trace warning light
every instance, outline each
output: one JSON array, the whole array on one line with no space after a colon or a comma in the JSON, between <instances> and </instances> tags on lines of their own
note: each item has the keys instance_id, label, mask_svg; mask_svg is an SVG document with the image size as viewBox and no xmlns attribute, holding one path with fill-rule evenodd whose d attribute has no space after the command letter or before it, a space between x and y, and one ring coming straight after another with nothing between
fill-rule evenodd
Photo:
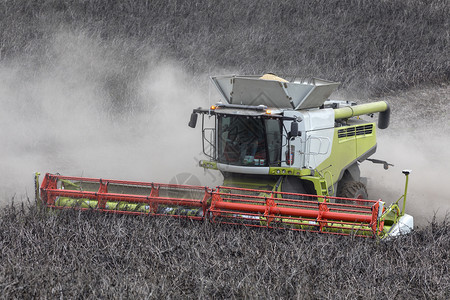
<instances>
[{"instance_id":1,"label":"warning light","mask_svg":"<svg viewBox=\"0 0 450 300\"><path fill-rule=\"evenodd\" d=\"M268 109L266 110L266 114L270 114L268 115L272 114L272 110Z\"/></svg>"},{"instance_id":2,"label":"warning light","mask_svg":"<svg viewBox=\"0 0 450 300\"><path fill-rule=\"evenodd\" d=\"M217 107L213 105L209 108L212 110L215 110L216 108Z\"/></svg>"}]
</instances>

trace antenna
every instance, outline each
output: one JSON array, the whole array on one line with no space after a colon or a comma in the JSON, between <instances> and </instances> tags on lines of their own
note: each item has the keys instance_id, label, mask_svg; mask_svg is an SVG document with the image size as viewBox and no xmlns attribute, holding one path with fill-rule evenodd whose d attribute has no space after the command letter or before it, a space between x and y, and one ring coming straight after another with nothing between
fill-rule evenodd
<instances>
[{"instance_id":1,"label":"antenna","mask_svg":"<svg viewBox=\"0 0 450 300\"><path fill-rule=\"evenodd\" d=\"M408 185L409 173L410 175L412 171L410 170L403 170L402 173L405 174L406 178L405 186L405 190L403 198L403 205L401 213L401 215L404 215L406 203L407 189Z\"/></svg>"}]
</instances>

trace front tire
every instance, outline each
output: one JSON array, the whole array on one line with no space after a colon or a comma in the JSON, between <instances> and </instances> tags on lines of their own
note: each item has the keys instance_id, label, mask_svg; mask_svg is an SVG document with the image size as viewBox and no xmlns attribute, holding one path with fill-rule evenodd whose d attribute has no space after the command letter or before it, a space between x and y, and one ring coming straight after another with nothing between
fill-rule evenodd
<instances>
[{"instance_id":1,"label":"front tire","mask_svg":"<svg viewBox=\"0 0 450 300\"><path fill-rule=\"evenodd\" d=\"M366 186L363 183L355 181L351 181L344 183L342 186L338 191L337 197L349 198L358 199L368 199L368 195Z\"/></svg>"}]
</instances>

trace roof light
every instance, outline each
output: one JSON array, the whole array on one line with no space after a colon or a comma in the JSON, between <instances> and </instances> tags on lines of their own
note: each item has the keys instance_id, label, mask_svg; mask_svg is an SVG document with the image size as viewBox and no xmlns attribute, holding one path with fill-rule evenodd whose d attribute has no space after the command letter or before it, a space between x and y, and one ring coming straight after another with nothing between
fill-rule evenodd
<instances>
[{"instance_id":1,"label":"roof light","mask_svg":"<svg viewBox=\"0 0 450 300\"><path fill-rule=\"evenodd\" d=\"M214 106L213 104L210 108L211 110L215 110L216 108L215 104Z\"/></svg>"},{"instance_id":2,"label":"roof light","mask_svg":"<svg viewBox=\"0 0 450 300\"><path fill-rule=\"evenodd\" d=\"M268 115L272 114L272 110L268 109L266 110L266 114L270 114Z\"/></svg>"}]
</instances>

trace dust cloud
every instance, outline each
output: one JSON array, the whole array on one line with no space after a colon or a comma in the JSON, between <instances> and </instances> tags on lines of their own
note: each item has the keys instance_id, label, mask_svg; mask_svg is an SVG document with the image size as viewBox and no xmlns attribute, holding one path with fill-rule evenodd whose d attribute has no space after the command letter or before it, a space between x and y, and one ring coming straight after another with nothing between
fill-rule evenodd
<instances>
[{"instance_id":1,"label":"dust cloud","mask_svg":"<svg viewBox=\"0 0 450 300\"><path fill-rule=\"evenodd\" d=\"M205 173L196 163L201 157L201 134L199 128L191 129L187 125L192 109L207 104L208 93L198 81L208 82L207 76L192 78L175 62L156 54L150 49L142 49L134 62L127 55L126 43L106 43L82 33L60 32L51 41L44 53L32 58L24 57L0 64L0 138L2 142L0 149L0 201L4 204L14 198L19 200L34 199L33 175L36 171L44 173L60 173L64 175L162 182L167 182L176 174L187 171L195 175L206 184L214 184L217 174Z\"/></svg>"},{"instance_id":2,"label":"dust cloud","mask_svg":"<svg viewBox=\"0 0 450 300\"><path fill-rule=\"evenodd\" d=\"M60 173L66 175L147 181L168 182L179 173L193 173L203 185L215 186L220 183L220 174L204 171L197 165L202 156L200 129L186 127L192 108L208 105L210 94L214 97L215 91L207 86L208 76L191 76L176 62L166 58L153 49L127 48L127 41L105 42L78 32L59 32L49 43L47 49L34 57L22 57L12 61L3 61L0 65L0 201L4 204L14 198L22 201L34 195L33 172ZM440 88L420 89L384 97L392 106L391 127L378 133L378 152L372 157L386 160L396 166L386 171L380 166L365 161L361 166L363 176L369 177L369 198L382 198L389 204L399 198L404 188L403 169L412 169L408 193L407 212L415 217L416 224L423 225L436 214L439 219L450 210L450 198L446 187L449 183L450 156L449 115L449 90L447 86Z\"/></svg>"},{"instance_id":3,"label":"dust cloud","mask_svg":"<svg viewBox=\"0 0 450 300\"><path fill-rule=\"evenodd\" d=\"M392 109L391 118L391 126L385 130L378 130L378 145L377 152L371 157L385 160L395 165L386 170L380 165L375 165L367 161L361 164L362 175L369 178L368 186L369 198L373 199L381 198L389 204L396 200L404 193L405 177L401 171L405 169L412 170L409 180L406 207L406 212L414 216L416 225L422 226L427 224L435 215L438 220L442 220L450 211L450 197L447 187L450 183L450 176L447 172L450 168L450 122L448 118L450 111L449 86L444 86L439 88L421 88L385 97L380 100L387 100L390 104Z\"/></svg>"}]
</instances>

